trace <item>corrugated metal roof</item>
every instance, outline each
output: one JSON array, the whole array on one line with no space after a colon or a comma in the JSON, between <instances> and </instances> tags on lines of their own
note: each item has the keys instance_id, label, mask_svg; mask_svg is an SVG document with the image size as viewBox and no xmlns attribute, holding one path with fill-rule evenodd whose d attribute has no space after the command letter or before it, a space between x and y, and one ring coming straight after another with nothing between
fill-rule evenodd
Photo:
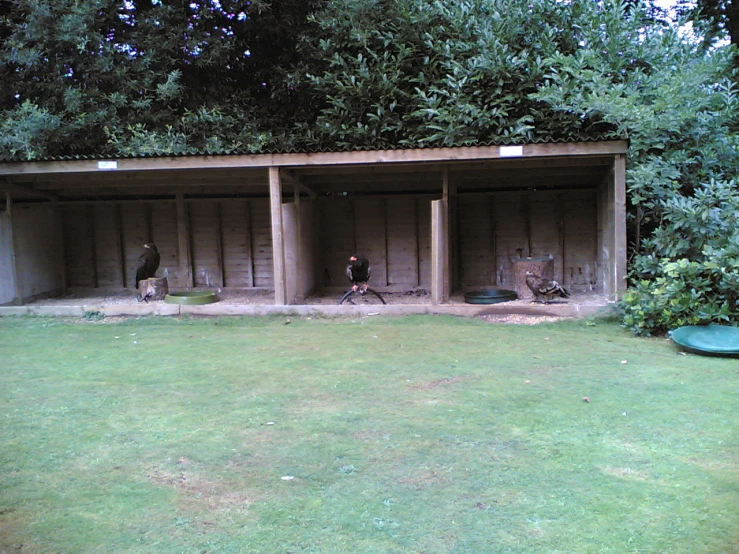
<instances>
[{"instance_id":1,"label":"corrugated metal roof","mask_svg":"<svg viewBox=\"0 0 739 554\"><path fill-rule=\"evenodd\" d=\"M357 147L317 148L297 148L297 147L265 149L258 151L245 150L231 151L205 151L198 153L177 154L167 153L152 153L135 155L113 154L99 154L64 156L52 156L35 158L30 160L17 156L0 156L0 163L67 161L74 161L118 159L173 158L192 158L208 156L268 155L273 154L306 154L340 152L365 152L395 150L407 150L441 148L484 147L535 144L550 144L606 142L618 140L626 140L627 136L619 136L615 133L609 136L593 137L586 137L574 139L566 138L539 138L526 141L483 141L472 144L460 144L442 145L434 144L404 145L392 147Z\"/></svg>"}]
</instances>

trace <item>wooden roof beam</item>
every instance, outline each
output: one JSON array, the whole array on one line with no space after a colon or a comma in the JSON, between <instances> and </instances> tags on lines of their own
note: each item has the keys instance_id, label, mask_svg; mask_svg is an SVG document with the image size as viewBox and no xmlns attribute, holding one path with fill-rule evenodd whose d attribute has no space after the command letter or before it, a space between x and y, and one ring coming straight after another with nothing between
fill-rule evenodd
<instances>
[{"instance_id":1,"label":"wooden roof beam","mask_svg":"<svg viewBox=\"0 0 739 554\"><path fill-rule=\"evenodd\" d=\"M525 159L579 156L596 156L626 154L629 144L625 140L592 142L527 144L517 146L487 146L336 152L263 154L145 158L129 158L113 160L87 160L10 162L0 163L0 175L25 175L37 173L100 173L115 172L242 168L293 168L325 166L330 167L355 164L360 165L470 161L521 158Z\"/></svg>"},{"instance_id":2,"label":"wooden roof beam","mask_svg":"<svg viewBox=\"0 0 739 554\"><path fill-rule=\"evenodd\" d=\"M59 199L56 194L35 189L35 188L11 182L11 179L6 177L3 181L0 181L0 189L12 195L24 198L29 196L36 197L41 197L53 202L57 202Z\"/></svg>"},{"instance_id":3,"label":"wooden roof beam","mask_svg":"<svg viewBox=\"0 0 739 554\"><path fill-rule=\"evenodd\" d=\"M283 170L282 173L291 181L294 186L297 186L300 192L307 194L311 199L315 199L319 196L316 192L305 184L301 176L294 170Z\"/></svg>"}]
</instances>

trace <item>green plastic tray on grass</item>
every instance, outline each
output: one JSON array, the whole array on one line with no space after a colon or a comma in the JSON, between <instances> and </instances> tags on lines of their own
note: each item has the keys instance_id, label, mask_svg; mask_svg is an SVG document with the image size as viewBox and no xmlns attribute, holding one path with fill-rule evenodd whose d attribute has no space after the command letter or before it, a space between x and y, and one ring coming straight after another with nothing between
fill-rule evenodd
<instances>
[{"instance_id":1,"label":"green plastic tray on grass","mask_svg":"<svg viewBox=\"0 0 739 554\"><path fill-rule=\"evenodd\" d=\"M515 291L500 289L483 289L485 290L472 291L464 294L465 302L471 304L492 304L511 301L517 299L517 294Z\"/></svg>"},{"instance_id":2,"label":"green plastic tray on grass","mask_svg":"<svg viewBox=\"0 0 739 554\"><path fill-rule=\"evenodd\" d=\"M176 292L165 295L165 303L188 305L202 305L216 302L217 300L216 294L212 292L202 291L189 291L185 292Z\"/></svg>"},{"instance_id":3,"label":"green plastic tray on grass","mask_svg":"<svg viewBox=\"0 0 739 554\"><path fill-rule=\"evenodd\" d=\"M739 327L734 327L718 325L709 325L705 326L685 326L674 330L670 335L674 342L684 349L698 354L731 357L739 357Z\"/></svg>"}]
</instances>

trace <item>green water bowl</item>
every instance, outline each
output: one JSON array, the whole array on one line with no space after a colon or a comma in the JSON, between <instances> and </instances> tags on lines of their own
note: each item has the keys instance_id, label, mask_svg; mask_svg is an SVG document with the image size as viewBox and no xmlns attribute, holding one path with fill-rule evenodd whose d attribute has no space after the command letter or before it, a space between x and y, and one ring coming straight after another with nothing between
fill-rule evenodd
<instances>
[{"instance_id":1,"label":"green water bowl","mask_svg":"<svg viewBox=\"0 0 739 554\"><path fill-rule=\"evenodd\" d=\"M706 355L732 357L739 357L739 327L734 327L718 325L706 325L704 326L686 326L676 329L670 333L671 339L684 350L698 354Z\"/></svg>"},{"instance_id":2,"label":"green water bowl","mask_svg":"<svg viewBox=\"0 0 739 554\"><path fill-rule=\"evenodd\" d=\"M201 305L213 303L217 301L216 295L214 292L200 291L189 291L185 292L176 292L165 295L165 303L185 305Z\"/></svg>"},{"instance_id":3,"label":"green water bowl","mask_svg":"<svg viewBox=\"0 0 739 554\"><path fill-rule=\"evenodd\" d=\"M500 289L485 289L469 292L464 294L465 302L469 304L493 304L511 301L517 299L517 294L515 291Z\"/></svg>"}]
</instances>

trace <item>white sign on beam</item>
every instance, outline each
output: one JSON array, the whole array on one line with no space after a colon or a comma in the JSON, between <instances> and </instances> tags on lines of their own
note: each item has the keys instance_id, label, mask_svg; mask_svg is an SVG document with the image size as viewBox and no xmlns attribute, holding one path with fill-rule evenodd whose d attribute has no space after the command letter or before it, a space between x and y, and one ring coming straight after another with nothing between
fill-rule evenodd
<instances>
[{"instance_id":1,"label":"white sign on beam","mask_svg":"<svg viewBox=\"0 0 739 554\"><path fill-rule=\"evenodd\" d=\"M105 170L113 170L117 169L117 161L98 161L98 169Z\"/></svg>"},{"instance_id":2,"label":"white sign on beam","mask_svg":"<svg viewBox=\"0 0 739 554\"><path fill-rule=\"evenodd\" d=\"M516 146L501 146L499 149L499 153L500 157L516 157L523 156L523 145L518 145Z\"/></svg>"}]
</instances>

